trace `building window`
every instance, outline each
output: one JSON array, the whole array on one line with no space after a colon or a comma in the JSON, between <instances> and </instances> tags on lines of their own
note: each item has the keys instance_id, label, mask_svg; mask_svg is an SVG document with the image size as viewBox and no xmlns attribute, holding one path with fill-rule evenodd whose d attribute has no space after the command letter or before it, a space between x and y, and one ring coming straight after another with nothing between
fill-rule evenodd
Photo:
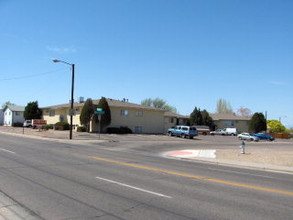
<instances>
[{"instance_id":1,"label":"building window","mask_svg":"<svg viewBox=\"0 0 293 220\"><path fill-rule=\"evenodd\" d=\"M55 116L55 110L49 110L49 116L51 117Z\"/></svg>"},{"instance_id":2,"label":"building window","mask_svg":"<svg viewBox=\"0 0 293 220\"><path fill-rule=\"evenodd\" d=\"M137 111L136 114L137 117L143 117L143 111Z\"/></svg>"},{"instance_id":3,"label":"building window","mask_svg":"<svg viewBox=\"0 0 293 220\"><path fill-rule=\"evenodd\" d=\"M228 127L234 126L234 121L225 121L224 124L227 128Z\"/></svg>"},{"instance_id":4,"label":"building window","mask_svg":"<svg viewBox=\"0 0 293 220\"><path fill-rule=\"evenodd\" d=\"M129 113L128 110L121 110L121 114L120 112L121 116L128 116Z\"/></svg>"},{"instance_id":5,"label":"building window","mask_svg":"<svg viewBox=\"0 0 293 220\"><path fill-rule=\"evenodd\" d=\"M15 112L15 115L18 116L20 115L20 112Z\"/></svg>"},{"instance_id":6,"label":"building window","mask_svg":"<svg viewBox=\"0 0 293 220\"><path fill-rule=\"evenodd\" d=\"M60 115L59 121L62 122L66 121L65 120L65 119L64 115Z\"/></svg>"},{"instance_id":7,"label":"building window","mask_svg":"<svg viewBox=\"0 0 293 220\"><path fill-rule=\"evenodd\" d=\"M142 130L143 132L142 126L135 126L135 133L142 133Z\"/></svg>"}]
</instances>

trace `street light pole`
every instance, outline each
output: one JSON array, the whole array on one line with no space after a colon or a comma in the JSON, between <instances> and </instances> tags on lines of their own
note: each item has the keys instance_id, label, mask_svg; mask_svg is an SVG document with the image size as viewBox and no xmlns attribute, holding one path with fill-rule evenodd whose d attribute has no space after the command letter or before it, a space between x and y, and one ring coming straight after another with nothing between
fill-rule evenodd
<instances>
[{"instance_id":1,"label":"street light pole","mask_svg":"<svg viewBox=\"0 0 293 220\"><path fill-rule=\"evenodd\" d=\"M56 63L59 62L66 64L71 66L72 72L71 89L71 100L70 117L70 130L69 139L72 139L73 122L73 115L74 109L73 111L74 105L74 86L75 64L72 64L61 60L55 59L51 60Z\"/></svg>"}]
</instances>

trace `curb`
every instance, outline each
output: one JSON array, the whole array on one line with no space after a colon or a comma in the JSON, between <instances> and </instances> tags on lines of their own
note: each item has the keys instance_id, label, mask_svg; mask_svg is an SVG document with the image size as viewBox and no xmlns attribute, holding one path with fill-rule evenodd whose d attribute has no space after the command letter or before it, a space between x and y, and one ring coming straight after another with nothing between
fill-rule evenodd
<instances>
[{"instance_id":1,"label":"curb","mask_svg":"<svg viewBox=\"0 0 293 220\"><path fill-rule=\"evenodd\" d=\"M24 207L23 207L3 193L1 191L0 194L0 219L27 220L41 220L42 218L38 216L33 212Z\"/></svg>"},{"instance_id":2,"label":"curb","mask_svg":"<svg viewBox=\"0 0 293 220\"><path fill-rule=\"evenodd\" d=\"M101 140L83 139L77 139L73 138L73 140L69 140L68 138L61 138L51 137L41 136L25 134L16 133L6 132L0 131L0 133L15 136L19 136L25 138L37 139L41 139L51 141L67 143L73 143L73 144L77 142L82 143L98 142L100 143L104 142L108 142L110 140Z\"/></svg>"},{"instance_id":3,"label":"curb","mask_svg":"<svg viewBox=\"0 0 293 220\"><path fill-rule=\"evenodd\" d=\"M293 168L289 167L276 166L270 165L266 166L262 164L253 163L245 162L241 162L226 160L217 159L217 160L208 159L198 158L192 158L185 159L187 158L180 158L182 159L192 161L198 161L213 164L224 166L226 166L242 168L257 170L263 171L274 172L282 173L291 174L293 175Z\"/></svg>"}]
</instances>

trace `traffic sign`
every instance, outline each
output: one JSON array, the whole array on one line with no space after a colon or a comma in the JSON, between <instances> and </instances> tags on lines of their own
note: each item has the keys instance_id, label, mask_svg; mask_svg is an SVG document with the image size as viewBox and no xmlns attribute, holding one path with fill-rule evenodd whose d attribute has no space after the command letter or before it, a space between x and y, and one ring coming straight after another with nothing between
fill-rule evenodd
<instances>
[{"instance_id":1,"label":"traffic sign","mask_svg":"<svg viewBox=\"0 0 293 220\"><path fill-rule=\"evenodd\" d=\"M95 112L95 114L101 115L105 113L102 108L97 108Z\"/></svg>"}]
</instances>

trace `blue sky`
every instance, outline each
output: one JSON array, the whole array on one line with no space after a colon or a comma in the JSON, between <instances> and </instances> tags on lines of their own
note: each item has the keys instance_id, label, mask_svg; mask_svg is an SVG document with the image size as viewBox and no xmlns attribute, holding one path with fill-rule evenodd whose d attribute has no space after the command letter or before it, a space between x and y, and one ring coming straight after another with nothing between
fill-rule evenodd
<instances>
[{"instance_id":1,"label":"blue sky","mask_svg":"<svg viewBox=\"0 0 293 220\"><path fill-rule=\"evenodd\" d=\"M288 127L293 127L293 104L292 100L293 68L293 1L289 0L78 0L52 0L48 1L26 0L0 0L0 80L1 92L0 101L1 105L7 101L23 106L32 101L38 101L40 107L70 102L71 72L70 67L61 63L53 63L50 59L55 58L76 64L75 93L75 101L80 96L87 98L97 99L102 96L121 100L125 97L135 104L146 98L162 98L169 104L176 107L180 114L190 114L195 106L213 113L216 109L217 100L221 98L228 100L235 112L241 107L249 108L254 112L268 112L268 119L280 119Z\"/></svg>"}]
</instances>

